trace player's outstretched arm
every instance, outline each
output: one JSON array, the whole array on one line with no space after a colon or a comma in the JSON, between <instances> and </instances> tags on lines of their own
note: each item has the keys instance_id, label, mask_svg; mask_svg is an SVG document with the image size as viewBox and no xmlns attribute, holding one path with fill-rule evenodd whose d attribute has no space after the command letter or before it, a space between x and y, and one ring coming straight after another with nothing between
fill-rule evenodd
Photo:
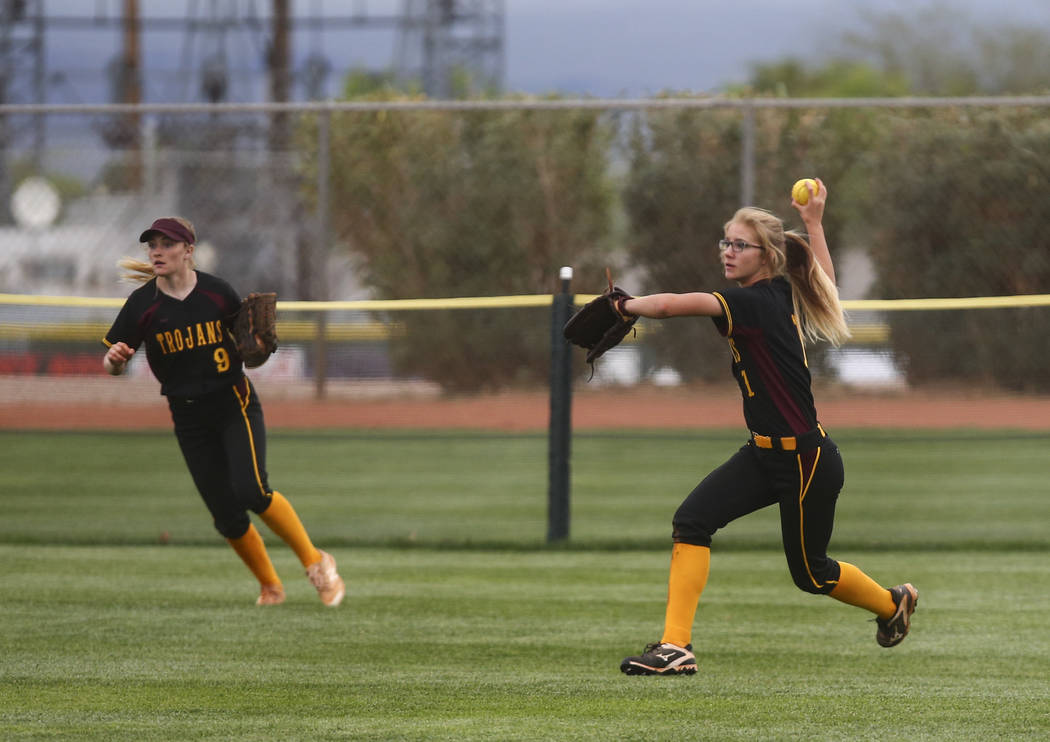
<instances>
[{"instance_id":1,"label":"player's outstretched arm","mask_svg":"<svg viewBox=\"0 0 1050 742\"><path fill-rule=\"evenodd\" d=\"M632 298L623 303L623 309L629 313L649 318L661 319L678 316L721 316L723 312L721 303L712 293L698 292L689 293L662 293Z\"/></svg>"},{"instance_id":2,"label":"player's outstretched arm","mask_svg":"<svg viewBox=\"0 0 1050 742\"><path fill-rule=\"evenodd\" d=\"M105 370L112 375L121 375L126 369L127 363L136 351L123 342L117 342L108 348L104 358L103 365Z\"/></svg>"}]
</instances>

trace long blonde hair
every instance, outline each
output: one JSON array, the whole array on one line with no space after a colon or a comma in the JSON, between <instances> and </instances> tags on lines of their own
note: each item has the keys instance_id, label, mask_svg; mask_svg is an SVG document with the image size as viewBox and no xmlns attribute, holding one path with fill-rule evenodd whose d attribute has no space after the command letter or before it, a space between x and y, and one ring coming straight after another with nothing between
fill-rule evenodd
<instances>
[{"instance_id":1,"label":"long blonde hair","mask_svg":"<svg viewBox=\"0 0 1050 742\"><path fill-rule=\"evenodd\" d=\"M851 336L835 285L814 257L806 237L801 233L785 230L782 220L770 212L756 207L745 207L738 210L725 227L735 223L746 225L755 231L759 242L769 255L770 267L774 276L785 276L792 287L793 310L800 323L800 328L805 338L812 342L824 339L837 347Z\"/></svg>"},{"instance_id":2,"label":"long blonde hair","mask_svg":"<svg viewBox=\"0 0 1050 742\"><path fill-rule=\"evenodd\" d=\"M155 277L152 264L129 256L125 256L117 261L117 266L126 272L121 274L121 279L129 282L140 283L146 283ZM195 235L195 228L188 219L177 217L167 217L178 222L188 229L191 235ZM190 264L191 268L195 267L195 263L190 255Z\"/></svg>"}]
</instances>

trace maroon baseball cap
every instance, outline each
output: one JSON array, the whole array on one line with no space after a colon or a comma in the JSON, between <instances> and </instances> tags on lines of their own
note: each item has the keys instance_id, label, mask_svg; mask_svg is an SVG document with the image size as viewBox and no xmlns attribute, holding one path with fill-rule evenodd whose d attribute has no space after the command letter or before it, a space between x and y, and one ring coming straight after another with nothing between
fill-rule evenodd
<instances>
[{"instance_id":1,"label":"maroon baseball cap","mask_svg":"<svg viewBox=\"0 0 1050 742\"><path fill-rule=\"evenodd\" d=\"M154 221L149 229L145 230L140 236L139 241L143 243L149 241L149 236L153 233L158 233L168 237L176 241L184 242L188 244L195 244L195 234L179 221L173 218L161 218Z\"/></svg>"}]
</instances>

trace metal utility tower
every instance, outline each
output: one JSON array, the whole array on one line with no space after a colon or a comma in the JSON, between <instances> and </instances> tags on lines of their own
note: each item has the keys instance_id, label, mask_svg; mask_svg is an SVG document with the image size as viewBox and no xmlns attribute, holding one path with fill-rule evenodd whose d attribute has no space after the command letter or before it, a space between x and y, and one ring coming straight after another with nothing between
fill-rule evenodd
<instances>
[{"instance_id":1,"label":"metal utility tower","mask_svg":"<svg viewBox=\"0 0 1050 742\"><path fill-rule=\"evenodd\" d=\"M400 19L396 54L398 76L405 80L418 79L422 81L423 90L430 98L449 98L458 94L502 88L505 64L504 39L505 0L403 0L403 11Z\"/></svg>"},{"instance_id":2,"label":"metal utility tower","mask_svg":"<svg viewBox=\"0 0 1050 742\"><path fill-rule=\"evenodd\" d=\"M45 74L43 0L0 0L0 104L23 103L44 103L46 96ZM40 127L27 127L34 129L35 143L42 145ZM12 131L5 131L6 137L0 144L10 145Z\"/></svg>"},{"instance_id":3,"label":"metal utility tower","mask_svg":"<svg viewBox=\"0 0 1050 742\"><path fill-rule=\"evenodd\" d=\"M46 102L43 11L42 0L0 0L0 104ZM22 135L27 134L32 137L32 161L37 166L41 162L45 145L45 127L33 119L16 121L0 113L0 215L5 215L2 220L6 221L7 207L12 187L7 158Z\"/></svg>"},{"instance_id":4,"label":"metal utility tower","mask_svg":"<svg viewBox=\"0 0 1050 742\"><path fill-rule=\"evenodd\" d=\"M240 98L249 100L254 97L236 77L244 76L246 67L252 67L251 62L264 58L266 27L260 20L253 0L205 0L201 3L194 1L188 3L180 66L183 85L195 82L199 85L198 97L183 91L182 100L201 100L214 103ZM230 48L246 43L246 48Z\"/></svg>"}]
</instances>

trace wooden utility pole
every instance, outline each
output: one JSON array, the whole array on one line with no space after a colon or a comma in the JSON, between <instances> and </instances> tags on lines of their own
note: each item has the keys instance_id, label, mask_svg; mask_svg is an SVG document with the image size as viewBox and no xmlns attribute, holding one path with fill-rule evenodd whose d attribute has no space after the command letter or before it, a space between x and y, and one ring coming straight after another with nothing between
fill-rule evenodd
<instances>
[{"instance_id":1,"label":"wooden utility pole","mask_svg":"<svg viewBox=\"0 0 1050 742\"><path fill-rule=\"evenodd\" d=\"M270 89L270 101L276 103L286 102L290 99L291 79L290 10L290 0L273 0L273 21L272 36L269 53ZM271 152L282 152L287 149L289 140L289 131L288 114L282 111L273 112L271 122L270 145Z\"/></svg>"},{"instance_id":2,"label":"wooden utility pole","mask_svg":"<svg viewBox=\"0 0 1050 742\"><path fill-rule=\"evenodd\" d=\"M121 82L121 102L136 105L142 103L141 86L141 57L140 24L138 0L124 0L124 49ZM134 190L140 189L143 181L143 161L140 114L135 111L128 114L123 123L125 129L124 136L129 154L129 189Z\"/></svg>"}]
</instances>

